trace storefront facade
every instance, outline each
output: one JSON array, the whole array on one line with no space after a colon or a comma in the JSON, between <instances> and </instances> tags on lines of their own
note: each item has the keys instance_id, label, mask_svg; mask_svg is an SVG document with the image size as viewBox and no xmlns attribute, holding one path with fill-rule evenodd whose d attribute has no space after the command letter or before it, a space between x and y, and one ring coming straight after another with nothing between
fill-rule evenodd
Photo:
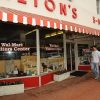
<instances>
[{"instance_id":1,"label":"storefront facade","mask_svg":"<svg viewBox=\"0 0 100 100\"><path fill-rule=\"evenodd\" d=\"M22 79L25 83L26 87L35 87L43 85L53 80L53 74L51 71L49 74L41 75L41 69L40 67L42 62L43 67L44 65L45 67L44 62L45 60L47 65L53 62L55 58L53 60L42 57L41 58L41 53L45 51L41 50L43 51L41 52L40 48L44 45L43 42L41 43L42 38L40 30L40 28L53 29L57 30L52 32L51 32L45 35L46 38L57 36L61 34L63 34L61 42L57 44L56 44L59 40L56 42L47 42L45 39L45 45L46 53L48 52L48 56L52 54L51 50L52 52L53 50L53 55L55 50L59 52L60 56L61 55L63 50L63 57L57 58L54 63L59 62L59 67L62 63L62 66L70 71L75 70L78 70L79 61L78 60L78 43L82 42L83 45L84 40L82 41L77 39L81 34L84 35L88 36L90 38L89 36L99 37L100 35L100 22L99 15L97 15L96 8L96 1L94 0L91 4L91 0L86 1L82 1L78 0L77 1L73 0L56 0L58 1L52 0L30 0L32 1L26 0L1 0L0 3L0 20L5 23L9 22L17 24L31 25L31 26L35 28L33 30L26 33L26 35L30 34L35 32L36 36L36 44L34 45L36 49L36 54L33 59L29 57L29 59L33 60L34 58L34 62L36 59L35 65L32 63L35 66L37 66L37 73L36 71L37 76L36 77L30 76L32 77L23 77ZM13 49L15 50L21 50L15 47L24 47L24 45L19 43L13 47L12 44L7 44L9 48L10 46L15 48ZM21 57L21 61L24 62L27 57L27 60L29 55L25 57ZM28 46L27 48L23 48L25 49L21 51L29 50ZM34 85L29 81L35 81ZM10 78L11 81L15 80L15 78ZM91 41L90 44L94 43L94 41ZM51 39L56 41L56 38ZM72 34L72 37L70 37L70 34ZM2 48L5 45L2 46L2 42L1 44ZM68 53L70 58L69 60L68 56ZM68 59L70 63L68 65ZM70 65L70 68L66 67ZM71 48L69 49L67 51L67 48ZM73 63L74 65L74 70L73 68ZM74 58L74 63L73 60L73 56ZM69 34L68 36L65 34ZM20 79L22 78L18 78L16 79ZM8 79L5 80L9 81ZM92 12L91 10L92 7Z\"/></svg>"}]
</instances>

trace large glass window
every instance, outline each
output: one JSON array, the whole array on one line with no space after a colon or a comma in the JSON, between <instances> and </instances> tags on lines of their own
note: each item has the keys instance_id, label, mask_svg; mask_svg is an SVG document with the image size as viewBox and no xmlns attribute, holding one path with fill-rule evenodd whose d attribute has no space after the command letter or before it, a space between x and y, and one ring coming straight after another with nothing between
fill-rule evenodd
<instances>
[{"instance_id":1,"label":"large glass window","mask_svg":"<svg viewBox=\"0 0 100 100\"><path fill-rule=\"evenodd\" d=\"M28 76L32 76L37 75L39 71L37 73L37 71L39 68L40 67L40 70L41 74L59 70L64 69L64 65L63 48L63 35L62 37L63 31L51 29L45 28L39 28L40 42L40 66L38 66L37 65L37 56L36 35L36 31L33 31L37 28L29 25L16 24L10 23L6 23L0 22L0 28L1 26L0 33L1 33L0 36L0 78L11 77Z\"/></svg>"},{"instance_id":2,"label":"large glass window","mask_svg":"<svg viewBox=\"0 0 100 100\"><path fill-rule=\"evenodd\" d=\"M82 65L86 65L90 64L91 55L91 51L88 44L78 44L78 55L80 59L79 58L80 62L78 62Z\"/></svg>"},{"instance_id":3,"label":"large glass window","mask_svg":"<svg viewBox=\"0 0 100 100\"><path fill-rule=\"evenodd\" d=\"M62 63L64 63L63 50L63 38L62 36L63 32L58 30L50 29L43 29L45 30L40 30L42 31L40 35L41 52L41 73L46 73L54 71L56 71L60 70L64 68L64 64Z\"/></svg>"},{"instance_id":4,"label":"large glass window","mask_svg":"<svg viewBox=\"0 0 100 100\"><path fill-rule=\"evenodd\" d=\"M8 22L6 23L0 22L0 28L1 26L0 31L0 78L12 77L27 76L37 75L37 62L36 58L37 60L36 51L36 33L31 30L35 30L34 29L32 26L19 24L8 23Z\"/></svg>"}]
</instances>

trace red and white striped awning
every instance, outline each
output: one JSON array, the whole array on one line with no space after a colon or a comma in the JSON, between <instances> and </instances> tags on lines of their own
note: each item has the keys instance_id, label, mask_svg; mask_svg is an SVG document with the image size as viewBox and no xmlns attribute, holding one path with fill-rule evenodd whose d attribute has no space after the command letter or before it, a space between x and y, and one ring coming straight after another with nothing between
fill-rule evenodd
<instances>
[{"instance_id":1,"label":"red and white striped awning","mask_svg":"<svg viewBox=\"0 0 100 100\"><path fill-rule=\"evenodd\" d=\"M46 17L33 14L19 11L10 9L8 8L0 7L0 20L5 22L9 21L8 22L18 23L27 24L34 26L38 25L42 27L52 28L57 29L63 30L67 30L76 32L83 33L87 34L92 35L100 36L100 30L95 29L84 26L69 22L57 20L58 19L54 19Z\"/></svg>"}]
</instances>

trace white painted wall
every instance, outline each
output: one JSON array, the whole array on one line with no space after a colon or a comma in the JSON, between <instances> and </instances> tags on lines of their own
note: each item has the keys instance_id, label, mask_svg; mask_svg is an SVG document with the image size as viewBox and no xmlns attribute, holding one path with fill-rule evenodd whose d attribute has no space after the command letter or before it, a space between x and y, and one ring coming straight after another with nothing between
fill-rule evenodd
<instances>
[{"instance_id":1,"label":"white painted wall","mask_svg":"<svg viewBox=\"0 0 100 100\"><path fill-rule=\"evenodd\" d=\"M89 12L93 13L97 13L96 0L73 0L73 3L78 6L82 9Z\"/></svg>"},{"instance_id":2,"label":"white painted wall","mask_svg":"<svg viewBox=\"0 0 100 100\"><path fill-rule=\"evenodd\" d=\"M36 8L33 6L34 2L34 0L25 0L27 1L27 5L21 4L16 1L18 0L0 0L0 7L5 7L18 10L27 12L35 14L44 16L52 18L57 19L60 21L62 20L67 21L81 25L89 27L96 29L100 29L100 25L96 24L93 23L93 21L92 17L95 16L97 19L100 18L99 14L98 16L97 14L96 11L97 13L96 8L96 0L72 0L72 2L70 2L67 0L54 0L55 4L56 4L56 8L54 12L52 12L52 13L47 10L46 9L44 3L45 0L38 0L38 7ZM73 19L72 17L72 13L71 10L66 9L68 10L67 14L68 12L67 16L61 15L60 16L59 3L63 3L67 5L70 4L73 9L73 7L77 8L78 17L77 19Z\"/></svg>"}]
</instances>

